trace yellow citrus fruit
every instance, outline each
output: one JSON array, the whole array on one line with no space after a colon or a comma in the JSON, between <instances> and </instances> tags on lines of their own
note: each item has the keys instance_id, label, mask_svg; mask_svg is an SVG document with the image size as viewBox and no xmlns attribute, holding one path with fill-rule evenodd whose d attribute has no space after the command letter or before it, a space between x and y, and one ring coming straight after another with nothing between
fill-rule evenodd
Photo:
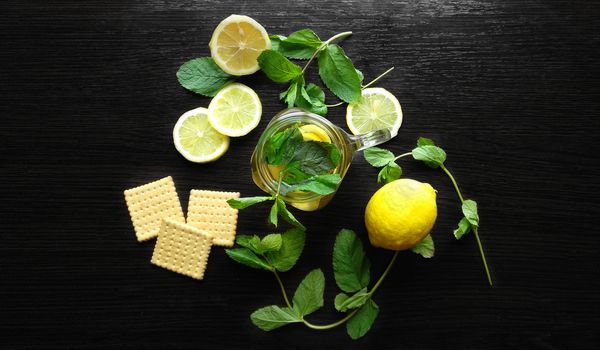
<instances>
[{"instance_id":1,"label":"yellow citrus fruit","mask_svg":"<svg viewBox=\"0 0 600 350\"><path fill-rule=\"evenodd\" d=\"M211 126L208 120L208 109L200 107L189 111L183 114L177 122L173 130L173 134L174 144L177 150L188 160L197 163L203 163L216 160L222 156L227 150L229 146L229 137L220 133Z\"/></svg>"},{"instance_id":2,"label":"yellow citrus fruit","mask_svg":"<svg viewBox=\"0 0 600 350\"><path fill-rule=\"evenodd\" d=\"M395 96L388 91L382 88L368 88L362 90L361 99L358 103L348 104L346 117L347 125L353 134L358 135L385 128L390 130L392 137L396 136L403 120L403 113L399 102Z\"/></svg>"},{"instance_id":3,"label":"yellow citrus fruit","mask_svg":"<svg viewBox=\"0 0 600 350\"><path fill-rule=\"evenodd\" d=\"M399 179L386 184L373 195L367 205L365 212L365 223L370 241L373 246L394 250L403 250L411 248L423 240L431 230L437 217L436 192L429 184L410 179Z\"/></svg>"},{"instance_id":4,"label":"yellow citrus fruit","mask_svg":"<svg viewBox=\"0 0 600 350\"><path fill-rule=\"evenodd\" d=\"M246 135L256 127L260 121L262 113L262 105L260 99L256 93L249 87L240 83L233 83L220 90L213 98L210 103L208 109L208 119L210 123L216 130L222 134L233 137L237 137Z\"/></svg>"},{"instance_id":5,"label":"yellow citrus fruit","mask_svg":"<svg viewBox=\"0 0 600 350\"><path fill-rule=\"evenodd\" d=\"M265 50L271 48L271 42L267 33L263 26L253 19L247 16L237 15L231 15L222 21L215 29L209 44L211 55L217 65L225 72L234 75L246 75L254 73L259 70L259 65L256 58Z\"/></svg>"},{"instance_id":6,"label":"yellow citrus fruit","mask_svg":"<svg viewBox=\"0 0 600 350\"><path fill-rule=\"evenodd\" d=\"M311 124L307 124L300 127L299 129L303 137L303 141L316 141L320 142L331 143L331 140L328 134L321 128L315 125Z\"/></svg>"}]
</instances>

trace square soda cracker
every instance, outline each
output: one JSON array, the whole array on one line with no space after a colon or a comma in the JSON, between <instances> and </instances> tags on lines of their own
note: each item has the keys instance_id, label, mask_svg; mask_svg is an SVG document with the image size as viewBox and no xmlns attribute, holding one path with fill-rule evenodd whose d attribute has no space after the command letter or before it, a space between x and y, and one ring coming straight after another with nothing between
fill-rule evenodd
<instances>
[{"instance_id":1,"label":"square soda cracker","mask_svg":"<svg viewBox=\"0 0 600 350\"><path fill-rule=\"evenodd\" d=\"M213 236L213 244L221 246L231 247L234 243L236 232L238 214L238 210L231 208L227 202L228 199L241 197L239 192L229 192L202 190L191 190L189 199L187 223L204 231Z\"/></svg>"},{"instance_id":2,"label":"square soda cracker","mask_svg":"<svg viewBox=\"0 0 600 350\"><path fill-rule=\"evenodd\" d=\"M162 218L171 218L184 223L185 219L172 177L168 176L159 180L134 188L124 191L124 193L127 205L138 241L144 241L156 237L160 229Z\"/></svg>"},{"instance_id":3,"label":"square soda cracker","mask_svg":"<svg viewBox=\"0 0 600 350\"><path fill-rule=\"evenodd\" d=\"M153 253L151 261L154 264L161 267L199 280L203 279L211 247L212 237L208 234L190 225L167 218L162 221L159 233Z\"/></svg>"}]
</instances>

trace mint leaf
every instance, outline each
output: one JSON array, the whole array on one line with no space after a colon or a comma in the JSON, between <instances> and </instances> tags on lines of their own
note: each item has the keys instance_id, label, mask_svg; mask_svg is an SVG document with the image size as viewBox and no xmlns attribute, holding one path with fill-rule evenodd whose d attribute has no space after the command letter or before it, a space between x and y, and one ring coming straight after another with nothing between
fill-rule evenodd
<instances>
[{"instance_id":1,"label":"mint leaf","mask_svg":"<svg viewBox=\"0 0 600 350\"><path fill-rule=\"evenodd\" d=\"M463 202L462 207L462 211L465 216L465 217L473 227L477 228L479 225L479 218L478 214L477 203L472 200L468 199Z\"/></svg>"},{"instance_id":2,"label":"mint leaf","mask_svg":"<svg viewBox=\"0 0 600 350\"><path fill-rule=\"evenodd\" d=\"M281 52L280 45L282 41L286 39L286 37L282 35L271 35L269 36L271 43L271 49L276 51Z\"/></svg>"},{"instance_id":3,"label":"mint leaf","mask_svg":"<svg viewBox=\"0 0 600 350\"><path fill-rule=\"evenodd\" d=\"M348 321L346 326L347 332L352 339L356 339L360 338L366 334L370 329L374 321L377 317L379 312L379 308L373 300L369 299L349 321Z\"/></svg>"},{"instance_id":4,"label":"mint leaf","mask_svg":"<svg viewBox=\"0 0 600 350\"><path fill-rule=\"evenodd\" d=\"M361 97L361 81L351 60L347 57L342 48L335 44L331 44L321 50L318 56L319 74L326 86L338 97L342 100L349 103L358 102Z\"/></svg>"},{"instance_id":5,"label":"mint leaf","mask_svg":"<svg viewBox=\"0 0 600 350\"><path fill-rule=\"evenodd\" d=\"M433 145L425 144L426 145L420 146L412 150L412 155L414 159L422 161L428 166L432 168L436 168L443 164L446 159L446 154L444 150L438 147Z\"/></svg>"},{"instance_id":6,"label":"mint leaf","mask_svg":"<svg viewBox=\"0 0 600 350\"><path fill-rule=\"evenodd\" d=\"M334 169L336 165L332 161L330 155L330 149L327 143L315 141L305 141L299 145L291 161L296 161L295 165L306 174L311 175L322 175Z\"/></svg>"},{"instance_id":7,"label":"mint leaf","mask_svg":"<svg viewBox=\"0 0 600 350\"><path fill-rule=\"evenodd\" d=\"M287 104L288 108L291 108L296 104L297 96L301 94L300 90L304 83L303 75L299 75L296 79L292 80L288 89L280 94L280 99L284 101Z\"/></svg>"},{"instance_id":8,"label":"mint leaf","mask_svg":"<svg viewBox=\"0 0 600 350\"><path fill-rule=\"evenodd\" d=\"M253 312L250 317L253 324L265 331L269 331L286 325L292 323L302 322L301 318L296 313L293 309L286 307L280 307L276 305L271 305L259 309Z\"/></svg>"},{"instance_id":9,"label":"mint leaf","mask_svg":"<svg viewBox=\"0 0 600 350\"><path fill-rule=\"evenodd\" d=\"M226 249L226 254L232 259L237 262L253 268L266 270L271 271L274 269L266 262L249 249L247 248L234 248L232 249Z\"/></svg>"},{"instance_id":10,"label":"mint leaf","mask_svg":"<svg viewBox=\"0 0 600 350\"><path fill-rule=\"evenodd\" d=\"M305 228L303 224L298 221L295 217L287 208L285 203L282 199L278 198L277 199L277 200L279 215L287 222L303 230L305 230Z\"/></svg>"},{"instance_id":11,"label":"mint leaf","mask_svg":"<svg viewBox=\"0 0 600 350\"><path fill-rule=\"evenodd\" d=\"M211 57L204 57L191 60L181 65L176 75L179 82L184 88L199 94L207 96L215 96L220 89L229 83L233 82L236 78L221 70Z\"/></svg>"},{"instance_id":12,"label":"mint leaf","mask_svg":"<svg viewBox=\"0 0 600 350\"><path fill-rule=\"evenodd\" d=\"M269 234L262 238L259 245L261 253L271 252L280 250L282 245L282 238L281 234Z\"/></svg>"},{"instance_id":13,"label":"mint leaf","mask_svg":"<svg viewBox=\"0 0 600 350\"><path fill-rule=\"evenodd\" d=\"M360 307L365 304L365 302L369 299L370 295L367 291L367 288L363 288L351 296L349 296L343 293L338 294L335 298L334 303L336 310L343 312Z\"/></svg>"},{"instance_id":14,"label":"mint leaf","mask_svg":"<svg viewBox=\"0 0 600 350\"><path fill-rule=\"evenodd\" d=\"M293 190L299 190L303 191L312 192L321 195L328 195L335 192L338 186L341 181L341 177L337 174L327 174L325 175L320 175L314 176L303 182L293 186L292 187Z\"/></svg>"},{"instance_id":15,"label":"mint leaf","mask_svg":"<svg viewBox=\"0 0 600 350\"><path fill-rule=\"evenodd\" d=\"M307 110L313 113L321 115L326 115L328 110L324 102L324 94L320 87L314 84L310 83L306 87L302 86L300 89L300 94L297 94L295 104L296 106Z\"/></svg>"},{"instance_id":16,"label":"mint leaf","mask_svg":"<svg viewBox=\"0 0 600 350\"><path fill-rule=\"evenodd\" d=\"M280 249L278 251L268 252L266 254L267 259L274 268L278 271L284 272L290 270L295 265L303 250L305 242L305 232L302 230L294 228L296 229L291 229L280 235L282 240Z\"/></svg>"},{"instance_id":17,"label":"mint leaf","mask_svg":"<svg viewBox=\"0 0 600 350\"><path fill-rule=\"evenodd\" d=\"M297 149L303 141L303 136L298 127L291 127L275 134L267 140L264 147L266 160L268 164L275 165L280 165L291 161Z\"/></svg>"},{"instance_id":18,"label":"mint leaf","mask_svg":"<svg viewBox=\"0 0 600 350\"><path fill-rule=\"evenodd\" d=\"M391 162L382 168L378 174L377 182L382 183L380 182L387 183L394 181L401 177L402 173L402 169L401 168L398 164L394 162Z\"/></svg>"},{"instance_id":19,"label":"mint leaf","mask_svg":"<svg viewBox=\"0 0 600 350\"><path fill-rule=\"evenodd\" d=\"M249 249L255 253L260 254L260 239L261 238L256 235L251 236L249 235L240 235L236 237L236 242L239 246L244 247Z\"/></svg>"},{"instance_id":20,"label":"mint leaf","mask_svg":"<svg viewBox=\"0 0 600 350\"><path fill-rule=\"evenodd\" d=\"M270 210L269 217L268 219L270 223L276 227L278 226L278 205L276 201L275 201L272 206Z\"/></svg>"},{"instance_id":21,"label":"mint leaf","mask_svg":"<svg viewBox=\"0 0 600 350\"><path fill-rule=\"evenodd\" d=\"M273 200L273 197L263 196L256 196L256 197L234 198L227 200L227 202L231 208L236 209L244 209L248 207L265 201L272 200Z\"/></svg>"},{"instance_id":22,"label":"mint leaf","mask_svg":"<svg viewBox=\"0 0 600 350\"><path fill-rule=\"evenodd\" d=\"M329 151L329 157L334 167L338 166L341 160L341 152L339 148L332 143L327 143L323 142L322 141L321 146L325 148Z\"/></svg>"},{"instance_id":23,"label":"mint leaf","mask_svg":"<svg viewBox=\"0 0 600 350\"><path fill-rule=\"evenodd\" d=\"M272 49L262 51L257 60L262 71L273 81L282 83L287 82L297 77L302 74L302 68L299 66L293 63L282 54Z\"/></svg>"},{"instance_id":24,"label":"mint leaf","mask_svg":"<svg viewBox=\"0 0 600 350\"><path fill-rule=\"evenodd\" d=\"M334 305L336 309L336 310L340 311L341 305L343 305L350 296L344 293L338 293L335 298L334 301Z\"/></svg>"},{"instance_id":25,"label":"mint leaf","mask_svg":"<svg viewBox=\"0 0 600 350\"><path fill-rule=\"evenodd\" d=\"M316 34L311 29L302 29L289 35L286 39L282 40L278 48L281 53L290 58L299 59L309 59L322 44L322 42Z\"/></svg>"},{"instance_id":26,"label":"mint leaf","mask_svg":"<svg viewBox=\"0 0 600 350\"><path fill-rule=\"evenodd\" d=\"M319 269L315 269L308 274L302 281L296 290L292 300L293 308L300 317L303 317L313 312L322 307L324 303L323 298L325 283L324 273Z\"/></svg>"},{"instance_id":27,"label":"mint leaf","mask_svg":"<svg viewBox=\"0 0 600 350\"><path fill-rule=\"evenodd\" d=\"M434 251L435 251L433 239L429 233L423 240L412 248L410 250L424 257L425 258L430 258L434 256Z\"/></svg>"},{"instance_id":28,"label":"mint leaf","mask_svg":"<svg viewBox=\"0 0 600 350\"><path fill-rule=\"evenodd\" d=\"M433 145L433 146L435 145L433 141L430 139L423 137L419 137L419 139L417 141L417 146Z\"/></svg>"},{"instance_id":29,"label":"mint leaf","mask_svg":"<svg viewBox=\"0 0 600 350\"><path fill-rule=\"evenodd\" d=\"M389 163L394 161L395 157L393 153L388 150L376 147L372 147L364 150L363 153L364 157L372 166L377 167L383 167Z\"/></svg>"},{"instance_id":30,"label":"mint leaf","mask_svg":"<svg viewBox=\"0 0 600 350\"><path fill-rule=\"evenodd\" d=\"M334 245L333 256L333 261L334 277L339 288L346 292L354 292L368 286L370 278L370 262L366 256L362 243L352 230L342 229L338 234Z\"/></svg>"},{"instance_id":31,"label":"mint leaf","mask_svg":"<svg viewBox=\"0 0 600 350\"><path fill-rule=\"evenodd\" d=\"M359 77L360 82L362 83L364 79L364 77L363 73L359 70L355 68L356 72Z\"/></svg>"},{"instance_id":32,"label":"mint leaf","mask_svg":"<svg viewBox=\"0 0 600 350\"><path fill-rule=\"evenodd\" d=\"M316 49L320 47L324 43L320 39L312 30L308 29L301 29L289 35L285 41L286 43L293 44L297 44L302 45Z\"/></svg>"},{"instance_id":33,"label":"mint leaf","mask_svg":"<svg viewBox=\"0 0 600 350\"><path fill-rule=\"evenodd\" d=\"M460 221L458 225L458 228L454 230L453 234L457 240L460 239L463 235L468 233L471 231L472 227L469 221L466 217L463 217Z\"/></svg>"}]
</instances>

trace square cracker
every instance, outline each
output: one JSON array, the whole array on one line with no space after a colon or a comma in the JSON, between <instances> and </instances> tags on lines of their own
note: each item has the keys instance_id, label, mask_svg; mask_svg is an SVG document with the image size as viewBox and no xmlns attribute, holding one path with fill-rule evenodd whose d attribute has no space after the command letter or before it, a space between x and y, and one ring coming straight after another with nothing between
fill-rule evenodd
<instances>
[{"instance_id":1,"label":"square cracker","mask_svg":"<svg viewBox=\"0 0 600 350\"><path fill-rule=\"evenodd\" d=\"M192 190L190 194L187 223L208 233L213 237L213 244L221 246L231 247L234 243L236 232L238 210L231 208L227 202L228 199L241 197L239 192L230 192L199 190Z\"/></svg>"},{"instance_id":2,"label":"square cracker","mask_svg":"<svg viewBox=\"0 0 600 350\"><path fill-rule=\"evenodd\" d=\"M181 206L172 177L168 176L159 180L134 188L124 191L124 193L127 205L138 241L144 241L153 238L157 236L161 225L162 218L172 218L177 221L185 222L185 220Z\"/></svg>"},{"instance_id":3,"label":"square cracker","mask_svg":"<svg viewBox=\"0 0 600 350\"><path fill-rule=\"evenodd\" d=\"M151 261L154 264L161 267L196 279L201 280L203 277L211 247L212 237L206 233L190 225L176 221L172 219L164 219L161 224L160 230L153 253Z\"/></svg>"}]
</instances>

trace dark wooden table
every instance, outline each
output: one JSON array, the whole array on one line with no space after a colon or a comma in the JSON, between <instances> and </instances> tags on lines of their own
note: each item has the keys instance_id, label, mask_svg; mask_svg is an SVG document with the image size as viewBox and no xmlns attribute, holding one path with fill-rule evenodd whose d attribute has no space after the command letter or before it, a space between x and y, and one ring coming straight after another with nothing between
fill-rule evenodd
<instances>
[{"instance_id":1,"label":"dark wooden table","mask_svg":"<svg viewBox=\"0 0 600 350\"><path fill-rule=\"evenodd\" d=\"M0 219L0 349L63 348L105 348L320 349L334 348L387 349L596 349L600 347L599 219L599 86L597 73L600 6L596 1L290 1L4 1L0 5L1 214ZM325 39L340 31L355 31L342 45L368 81L392 65L397 69L379 84L393 92L401 102L406 117L399 136L386 146L395 152L408 151L420 135L435 139L448 152L448 163L466 195L480 202L481 232L496 285L488 287L472 235L457 242L451 235L461 213L448 178L413 161L402 162L406 176L431 183L438 191L439 217L433 232L437 249L435 259L425 260L409 252L404 253L374 298L382 309L372 331L360 341L350 341L343 328L320 332L293 325L267 334L254 327L247 316L256 308L282 301L271 275L233 263L219 247L212 251L204 281L199 282L150 265L153 242L137 244L121 191L172 174L185 210L190 189L199 188L241 191L244 196L260 194L250 178L249 157L269 118L283 107L277 97L284 87L270 82L260 73L240 80L256 89L264 104L263 121L249 136L233 140L229 152L213 165L190 164L174 150L171 131L176 119L187 110L208 104L209 100L181 89L174 74L187 59L209 55L208 42L215 24L231 13L247 14L261 22L269 32L285 34L309 26ZM322 323L339 318L331 303L338 291L332 278L331 251L336 232L343 227L354 229L366 241L362 214L367 200L378 187L375 171L359 154L332 205L319 212L297 214L309 227L307 247L297 267L282 276L291 291L308 271L321 266L327 275L326 306L309 319ZM238 233L267 233L265 205L241 212ZM369 247L374 276L382 272L392 252ZM329 119L344 127L344 107L331 110ZM309 80L317 81L316 68L310 69Z\"/></svg>"}]
</instances>

